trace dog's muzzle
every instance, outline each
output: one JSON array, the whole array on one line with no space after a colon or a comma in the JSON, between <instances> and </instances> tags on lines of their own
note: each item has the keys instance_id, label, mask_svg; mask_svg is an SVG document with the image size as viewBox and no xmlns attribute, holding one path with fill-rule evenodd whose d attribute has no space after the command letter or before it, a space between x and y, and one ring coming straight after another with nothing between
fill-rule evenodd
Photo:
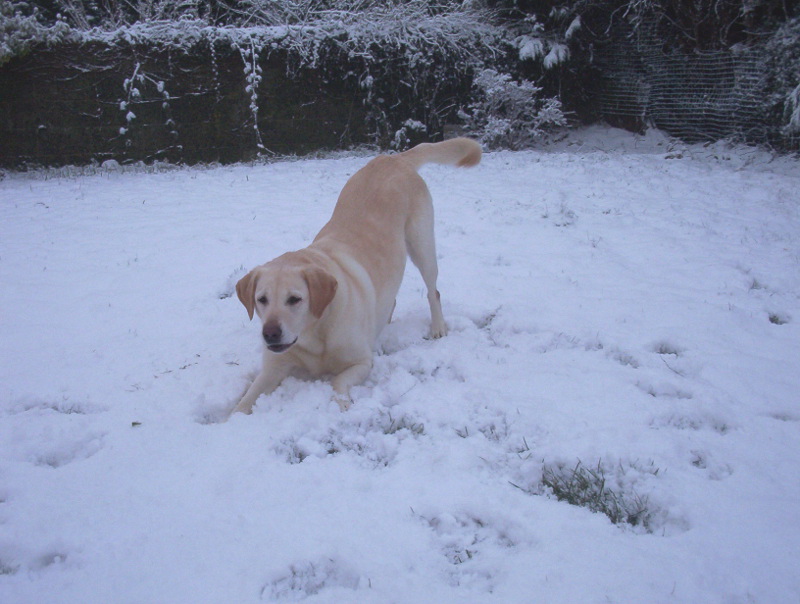
<instances>
[{"instance_id":1,"label":"dog's muzzle","mask_svg":"<svg viewBox=\"0 0 800 604\"><path fill-rule=\"evenodd\" d=\"M268 350L275 353L280 353L284 352L290 348L297 340L296 339L292 342L287 344L279 344L267 345Z\"/></svg>"},{"instance_id":2,"label":"dog's muzzle","mask_svg":"<svg viewBox=\"0 0 800 604\"><path fill-rule=\"evenodd\" d=\"M283 342L283 333L279 324L275 323L266 323L262 329L262 335L267 346L267 347L271 352L280 353L284 352L294 344L298 340L296 339L289 343Z\"/></svg>"}]
</instances>

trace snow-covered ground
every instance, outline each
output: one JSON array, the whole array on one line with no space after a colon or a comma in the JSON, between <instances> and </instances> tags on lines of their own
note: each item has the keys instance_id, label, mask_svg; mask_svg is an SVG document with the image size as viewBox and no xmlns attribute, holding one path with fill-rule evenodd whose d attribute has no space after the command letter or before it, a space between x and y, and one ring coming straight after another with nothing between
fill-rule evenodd
<instances>
[{"instance_id":1,"label":"snow-covered ground","mask_svg":"<svg viewBox=\"0 0 800 604\"><path fill-rule=\"evenodd\" d=\"M410 264L392 323L384 332L370 378L354 391L356 404L340 414L328 382L286 381L273 395L260 398L254 414L220 423L260 364L259 332L232 292L243 271L289 249L306 246L324 223L346 178L367 161L363 156L214 168L7 175L0 183L0 597L2 603L240 603L271 601L402 603L657 602L784 603L800 601L800 173L799 163L750 149L678 146L653 133L645 138L594 128L542 152L490 153L471 171L430 165L422 170L435 199L442 299L450 335L427 341L428 308L421 279ZM545 483L591 476L606 479L598 499L637 509L635 524L613 524L605 514L561 500Z\"/></svg>"}]
</instances>

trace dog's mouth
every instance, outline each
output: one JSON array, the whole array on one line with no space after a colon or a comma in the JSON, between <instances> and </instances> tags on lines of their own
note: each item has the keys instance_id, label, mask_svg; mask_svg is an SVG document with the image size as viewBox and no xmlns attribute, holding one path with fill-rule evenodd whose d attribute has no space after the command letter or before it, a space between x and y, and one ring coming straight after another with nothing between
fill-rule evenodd
<instances>
[{"instance_id":1,"label":"dog's mouth","mask_svg":"<svg viewBox=\"0 0 800 604\"><path fill-rule=\"evenodd\" d=\"M278 344L270 345L266 348L272 352L277 353L282 353L289 349L295 342L296 344L297 338L293 342L286 344Z\"/></svg>"}]
</instances>

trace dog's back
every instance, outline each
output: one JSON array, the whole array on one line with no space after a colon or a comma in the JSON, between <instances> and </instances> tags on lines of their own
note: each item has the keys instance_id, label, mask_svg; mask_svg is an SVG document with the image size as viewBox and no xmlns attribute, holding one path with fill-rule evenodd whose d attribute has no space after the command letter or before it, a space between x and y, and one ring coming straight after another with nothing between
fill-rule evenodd
<instances>
[{"instance_id":1,"label":"dog's back","mask_svg":"<svg viewBox=\"0 0 800 604\"><path fill-rule=\"evenodd\" d=\"M407 252L417 265L421 254L415 254L417 240L423 238L433 243L433 210L427 186L416 170L428 163L470 167L480 162L482 152L479 144L468 138L457 138L437 143L423 143L405 152L376 157L352 176L344 186L329 222L321 229L312 245L325 249L344 247L368 272L381 298L385 296L393 300L403 274ZM426 250L424 256L434 252Z\"/></svg>"},{"instance_id":2,"label":"dog's back","mask_svg":"<svg viewBox=\"0 0 800 604\"><path fill-rule=\"evenodd\" d=\"M468 138L457 138L438 143L422 143L407 151L393 155L376 157L352 176L344 186L330 220L319 233L315 241L336 233L345 233L346 240L359 239L365 235L364 226L372 226L368 233L378 234L388 228L395 230L400 226L404 226L405 217L413 210L407 204L418 198L428 196L427 186L416 173L423 164L433 163L463 167L472 167L480 162L482 152L479 144Z\"/></svg>"}]
</instances>

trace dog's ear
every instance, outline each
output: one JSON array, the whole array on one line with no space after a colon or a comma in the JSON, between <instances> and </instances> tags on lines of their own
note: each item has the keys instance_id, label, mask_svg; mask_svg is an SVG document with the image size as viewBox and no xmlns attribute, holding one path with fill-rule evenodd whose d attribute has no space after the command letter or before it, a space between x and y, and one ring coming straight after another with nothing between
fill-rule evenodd
<instances>
[{"instance_id":1,"label":"dog's ear","mask_svg":"<svg viewBox=\"0 0 800 604\"><path fill-rule=\"evenodd\" d=\"M252 270L250 272L239 280L236 285L236 292L239 299L246 309L251 320L253 318L255 306L255 299L254 299L256 280L254 272L256 271Z\"/></svg>"},{"instance_id":2,"label":"dog's ear","mask_svg":"<svg viewBox=\"0 0 800 604\"><path fill-rule=\"evenodd\" d=\"M309 307L312 314L315 318L320 318L326 307L330 304L334 297L338 286L338 282L331 274L324 270L319 268L308 268L303 271L303 276L308 286L309 292Z\"/></svg>"}]
</instances>

